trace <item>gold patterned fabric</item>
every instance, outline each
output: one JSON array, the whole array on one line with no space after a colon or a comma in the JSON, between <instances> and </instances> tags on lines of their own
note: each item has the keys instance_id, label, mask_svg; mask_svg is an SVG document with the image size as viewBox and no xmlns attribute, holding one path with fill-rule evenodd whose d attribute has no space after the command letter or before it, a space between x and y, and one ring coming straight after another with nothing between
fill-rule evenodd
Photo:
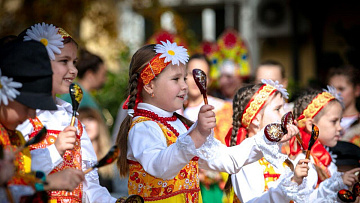
<instances>
[{"instance_id":1,"label":"gold patterned fabric","mask_svg":"<svg viewBox=\"0 0 360 203\"><path fill-rule=\"evenodd\" d=\"M75 145L73 150L66 150L63 156L63 162L54 168L50 173L51 174L68 168L72 168L82 170L81 144L80 139L83 132L83 128L80 122L78 122L78 129L79 134L76 135ZM82 198L83 186L80 182L79 186L70 192L66 191L48 191L49 197L49 203L65 203L70 202L74 203L78 202L82 202ZM55 143L56 139L58 135L61 131L53 130L48 130L45 139L41 142L37 144L30 146L30 150L33 150L41 148L45 148L50 145ZM35 135L38 131L42 129L43 125L40 120L36 117L35 119L29 119L34 128L34 132L30 136L30 138Z\"/></svg>"},{"instance_id":2,"label":"gold patterned fabric","mask_svg":"<svg viewBox=\"0 0 360 203\"><path fill-rule=\"evenodd\" d=\"M183 168L179 172L177 176L172 179L168 180L164 180L160 178L155 177L146 172L143 168L140 163L134 161L128 160L129 166L129 174L128 187L129 195L137 194L143 197L145 201L166 202L173 202L196 203L201 202L199 182L198 175L198 159L199 158L195 157ZM166 126L158 122L157 123L162 130L167 141L168 146L176 142L177 138L173 132L169 130ZM131 128L137 123L152 120L152 119L144 117L138 117L132 124Z\"/></svg>"},{"instance_id":3,"label":"gold patterned fabric","mask_svg":"<svg viewBox=\"0 0 360 203\"><path fill-rule=\"evenodd\" d=\"M302 114L301 114L304 118L298 121L298 125L299 127L303 127L305 126L305 122L307 118L314 118L322 108L324 108L325 105L332 100L336 99L333 95L328 92L323 92L319 94L312 100L312 101L305 109Z\"/></svg>"},{"instance_id":4,"label":"gold patterned fabric","mask_svg":"<svg viewBox=\"0 0 360 203\"><path fill-rule=\"evenodd\" d=\"M142 71L140 75L144 85L145 85L149 84L151 80L155 78L170 62L164 63L165 58L160 58L161 54L157 54Z\"/></svg>"}]
</instances>

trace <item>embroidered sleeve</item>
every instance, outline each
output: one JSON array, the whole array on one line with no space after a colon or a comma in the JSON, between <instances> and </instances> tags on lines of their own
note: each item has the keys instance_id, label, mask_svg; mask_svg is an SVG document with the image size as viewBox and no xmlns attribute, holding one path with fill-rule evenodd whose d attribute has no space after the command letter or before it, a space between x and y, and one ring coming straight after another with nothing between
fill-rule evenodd
<instances>
[{"instance_id":1,"label":"embroidered sleeve","mask_svg":"<svg viewBox=\"0 0 360 203\"><path fill-rule=\"evenodd\" d=\"M348 188L344 183L342 177L343 173L341 172L335 172L331 177L321 182L318 189L319 189L318 197L326 198L334 200L338 199L337 198L337 192L342 189L348 189Z\"/></svg>"},{"instance_id":2,"label":"embroidered sleeve","mask_svg":"<svg viewBox=\"0 0 360 203\"><path fill-rule=\"evenodd\" d=\"M178 145L178 147L182 150L186 151L205 160L209 160L215 157L217 149L218 148L220 147L221 143L217 140L214 137L214 133L212 129L211 134L207 137L207 138L204 144L200 147L196 149L193 141L191 137L187 136L189 131L190 132L194 129L197 124L195 122L185 135L184 134L180 135L177 141Z\"/></svg>"},{"instance_id":3,"label":"embroidered sleeve","mask_svg":"<svg viewBox=\"0 0 360 203\"><path fill-rule=\"evenodd\" d=\"M273 165L278 168L281 168L283 163L287 157L287 156L281 153L280 151L280 147L278 143L271 142L265 137L264 132L262 129L261 131L257 133L254 137L255 142L258 147L262 152L265 159Z\"/></svg>"},{"instance_id":4,"label":"embroidered sleeve","mask_svg":"<svg viewBox=\"0 0 360 203\"><path fill-rule=\"evenodd\" d=\"M292 176L293 178L294 173L287 167L284 173L280 176L279 181L280 179L279 188L280 186L282 193L283 191L283 195L292 200L298 203L307 202L309 202L309 196L311 192L306 186L307 184L307 178L305 177L300 185L296 183L291 181Z\"/></svg>"}]
</instances>

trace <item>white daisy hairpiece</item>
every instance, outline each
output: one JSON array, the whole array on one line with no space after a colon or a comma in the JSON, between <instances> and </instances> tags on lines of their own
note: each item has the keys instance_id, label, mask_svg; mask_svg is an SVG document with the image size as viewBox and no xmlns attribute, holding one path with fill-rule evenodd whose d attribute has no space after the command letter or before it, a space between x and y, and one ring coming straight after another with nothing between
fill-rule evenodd
<instances>
[{"instance_id":1,"label":"white daisy hairpiece","mask_svg":"<svg viewBox=\"0 0 360 203\"><path fill-rule=\"evenodd\" d=\"M163 58L165 57L164 63L170 62L171 60L172 65L179 65L179 61L180 62L185 65L189 58L189 56L186 49L182 46L178 46L175 42L173 43L171 43L168 39L167 42L161 41L162 44L157 44L154 49L157 54L161 54L162 55L158 58Z\"/></svg>"},{"instance_id":2,"label":"white daisy hairpiece","mask_svg":"<svg viewBox=\"0 0 360 203\"><path fill-rule=\"evenodd\" d=\"M270 79L262 79L261 82L265 84L270 85L277 89L277 91L278 91L282 94L284 98L288 99L289 92L288 94L287 90L283 87L284 86L277 81L274 81Z\"/></svg>"},{"instance_id":3,"label":"white daisy hairpiece","mask_svg":"<svg viewBox=\"0 0 360 203\"><path fill-rule=\"evenodd\" d=\"M38 23L33 26L31 26L31 29L27 29L26 34L26 36L24 36L24 41L33 40L38 41L45 45L46 48L48 53L51 60L55 60L55 56L54 53L58 54L62 53L61 52L60 48L64 47L63 39L64 40L60 34L58 34L59 27L57 29L54 25L50 24L46 24L43 22L42 24Z\"/></svg>"},{"instance_id":4,"label":"white daisy hairpiece","mask_svg":"<svg viewBox=\"0 0 360 203\"><path fill-rule=\"evenodd\" d=\"M3 103L4 105L8 105L8 100L13 101L20 93L19 91L14 88L21 88L22 86L22 84L18 82L13 81L13 78L9 78L6 76L2 76L1 69L0 70L0 104Z\"/></svg>"},{"instance_id":5,"label":"white daisy hairpiece","mask_svg":"<svg viewBox=\"0 0 360 203\"><path fill-rule=\"evenodd\" d=\"M327 85L327 89L323 89L324 92L327 92L331 94L334 98L338 100L343 107L344 107L343 100L343 98L340 93L339 94L334 86Z\"/></svg>"}]
</instances>

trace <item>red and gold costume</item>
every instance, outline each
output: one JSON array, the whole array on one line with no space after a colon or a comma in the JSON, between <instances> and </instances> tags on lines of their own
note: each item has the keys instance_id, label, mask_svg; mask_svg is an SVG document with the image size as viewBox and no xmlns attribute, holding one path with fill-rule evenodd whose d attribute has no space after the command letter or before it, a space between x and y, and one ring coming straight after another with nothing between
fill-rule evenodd
<instances>
[{"instance_id":1,"label":"red and gold costume","mask_svg":"<svg viewBox=\"0 0 360 203\"><path fill-rule=\"evenodd\" d=\"M63 162L50 172L50 174L69 168L73 168L75 169L82 170L81 148L80 141L83 132L83 128L80 122L78 123L79 134L76 135L76 140L75 145L73 150L66 150L63 156ZM60 203L65 202L82 202L82 182L75 190L71 192L63 191L48 191L49 197L49 202L56 202ZM50 145L55 143L55 141L60 131L54 130L48 130L46 137L43 141L37 144L30 147L30 150L33 150L41 148L45 148ZM35 119L30 119L31 124L33 125L34 131L30 136L30 138L34 136L38 131L42 129L43 125L40 120L36 117Z\"/></svg>"},{"instance_id":2,"label":"red and gold costume","mask_svg":"<svg viewBox=\"0 0 360 203\"><path fill-rule=\"evenodd\" d=\"M129 194L135 194L139 195L143 197L145 201L157 201L162 200L170 202L178 200L182 202L191 203L198 203L200 198L200 192L198 174L198 158L194 157L184 168L180 170L179 174L171 180L164 180L160 178L155 177L146 172L143 168L140 163L134 161L128 160L129 166L129 180L128 184ZM135 124L151 120L156 122L162 130L167 141L167 145L169 146L174 143L177 139L177 135L166 126L158 121L145 117L139 117L132 122L132 128Z\"/></svg>"}]
</instances>

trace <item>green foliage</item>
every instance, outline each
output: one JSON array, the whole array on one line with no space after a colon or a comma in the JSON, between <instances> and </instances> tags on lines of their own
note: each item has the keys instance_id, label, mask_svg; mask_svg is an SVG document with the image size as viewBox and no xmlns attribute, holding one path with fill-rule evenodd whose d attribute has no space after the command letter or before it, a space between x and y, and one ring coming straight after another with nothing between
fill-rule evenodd
<instances>
[{"instance_id":1,"label":"green foliage","mask_svg":"<svg viewBox=\"0 0 360 203\"><path fill-rule=\"evenodd\" d=\"M120 51L119 55L119 63L122 68L118 72L114 73L109 71L107 76L107 80L103 88L93 94L100 106L104 109L108 110L112 117L115 123L116 116L122 102L127 98L128 94L127 88L128 82L128 68L130 61L130 53L128 48L123 49L125 50ZM105 111L103 113L108 125L112 125L111 120L109 123L109 119L107 116ZM112 130L112 126L110 126L110 130Z\"/></svg>"}]
</instances>

